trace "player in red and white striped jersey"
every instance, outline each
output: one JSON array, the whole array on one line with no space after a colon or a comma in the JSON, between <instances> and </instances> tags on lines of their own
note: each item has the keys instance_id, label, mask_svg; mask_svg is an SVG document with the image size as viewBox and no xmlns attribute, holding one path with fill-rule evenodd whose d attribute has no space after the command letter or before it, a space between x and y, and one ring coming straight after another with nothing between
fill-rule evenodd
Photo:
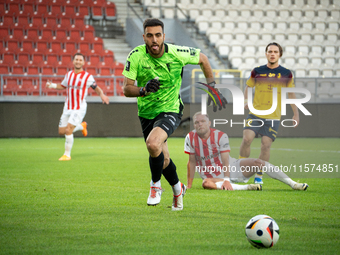
<instances>
[{"instance_id":1,"label":"player in red and white striped jersey","mask_svg":"<svg viewBox=\"0 0 340 255\"><path fill-rule=\"evenodd\" d=\"M259 184L240 185L234 183L241 182L246 183L252 175L254 175L260 169L265 169L267 174L272 178L276 179L288 185L295 190L306 190L308 186L306 183L297 183L291 179L277 167L263 160L251 158L243 159L236 159L229 156L230 149L228 136L224 132L211 128L211 123L208 116L198 112L193 117L195 130L189 132L185 139L184 152L189 154L188 169L188 183L187 187L191 189L195 171L198 172L203 180L202 186L206 189L241 190L262 190L262 186Z\"/></svg>"},{"instance_id":2,"label":"player in red and white striped jersey","mask_svg":"<svg viewBox=\"0 0 340 255\"><path fill-rule=\"evenodd\" d=\"M74 140L73 133L77 131L82 131L83 135L87 137L87 123L82 121L85 116L87 107L86 98L90 86L100 96L103 103L109 104L109 99L96 84L93 76L82 69L85 63L85 56L80 53L76 53L73 58L74 70L68 72L60 84L52 83L48 81L46 87L60 90L65 89L67 90L67 95L59 125L59 135L65 135L65 154L58 160L63 161L71 159L71 151Z\"/></svg>"}]
</instances>

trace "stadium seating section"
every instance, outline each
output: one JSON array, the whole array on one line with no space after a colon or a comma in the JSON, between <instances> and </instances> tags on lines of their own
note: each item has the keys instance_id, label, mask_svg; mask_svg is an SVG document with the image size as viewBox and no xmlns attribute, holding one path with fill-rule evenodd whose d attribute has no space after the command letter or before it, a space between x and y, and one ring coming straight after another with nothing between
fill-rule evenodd
<instances>
[{"instance_id":1,"label":"stadium seating section","mask_svg":"<svg viewBox=\"0 0 340 255\"><path fill-rule=\"evenodd\" d=\"M113 96L116 89L117 95L122 95L121 80L114 78L99 78L103 76L122 76L123 64L115 62L114 52L104 49L103 41L100 37L96 37L94 27L85 23L86 19L102 20L100 19L112 20L116 19L116 9L114 3L103 0L83 0L79 1L61 0L13 0L6 1L0 0L0 74L8 74L12 76L4 76L4 82L3 95L40 95L38 94L55 95L64 94L65 92L56 93L43 88L47 79L46 75L50 75L49 79L61 82L66 72L73 69L72 57L76 52L80 52L86 56L86 64L84 68L96 77L97 82L107 95ZM38 87L42 81L42 92ZM114 80L117 88L112 88Z\"/></svg>"},{"instance_id":2,"label":"stadium seating section","mask_svg":"<svg viewBox=\"0 0 340 255\"><path fill-rule=\"evenodd\" d=\"M257 65L262 65L266 63L265 53L265 47L269 42L276 41L282 45L284 53L280 63L284 66L295 71L296 77L340 77L340 39L339 35L340 27L340 2L332 0L203 0L177 0L178 6L183 12L177 10L177 17L185 21L187 15L196 25L200 33L207 36L211 45L215 47L222 57L228 58L233 67L243 71L243 77L248 77L252 68ZM176 0L145 0L144 2L153 17L174 18ZM162 8L158 8L161 2Z\"/></svg>"}]
</instances>

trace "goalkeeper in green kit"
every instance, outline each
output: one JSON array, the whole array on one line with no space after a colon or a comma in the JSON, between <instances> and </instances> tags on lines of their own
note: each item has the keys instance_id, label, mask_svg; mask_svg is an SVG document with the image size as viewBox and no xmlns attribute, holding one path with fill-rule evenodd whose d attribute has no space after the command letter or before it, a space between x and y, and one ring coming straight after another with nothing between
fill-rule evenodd
<instances>
[{"instance_id":1,"label":"goalkeeper in green kit","mask_svg":"<svg viewBox=\"0 0 340 255\"><path fill-rule=\"evenodd\" d=\"M163 22L157 19L146 19L143 24L144 32L143 37L145 44L138 46L130 52L123 73L124 77L124 86L123 90L126 97L138 97L138 115L141 123L143 134L149 154L149 162L151 173L150 193L146 204L154 206L160 203L162 191L161 184L161 178L162 174L171 186L173 191L173 196L172 211L183 210L183 197L186 191L186 186L180 182L176 171L176 167L169 154L167 143L167 138L173 133L180 123L183 112L183 104L179 94L182 80L182 68L187 64L200 65L209 86L213 88L215 84L212 69L208 59L199 49L182 46L173 45L164 43L165 36ZM225 98L219 93L218 94L221 100L216 100L219 104L219 110L227 103ZM136 79L138 86L135 86Z\"/></svg>"}]
</instances>

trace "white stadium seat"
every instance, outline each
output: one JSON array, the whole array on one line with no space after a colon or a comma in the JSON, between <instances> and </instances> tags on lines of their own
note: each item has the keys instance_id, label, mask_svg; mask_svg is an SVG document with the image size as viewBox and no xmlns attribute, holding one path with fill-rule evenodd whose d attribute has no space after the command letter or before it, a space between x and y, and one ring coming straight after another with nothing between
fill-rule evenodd
<instances>
[{"instance_id":1,"label":"white stadium seat","mask_svg":"<svg viewBox=\"0 0 340 255\"><path fill-rule=\"evenodd\" d=\"M205 34L205 33L209 27L210 25L210 21L208 17L203 15L201 15L196 18L195 22L198 28L200 33Z\"/></svg>"},{"instance_id":2,"label":"white stadium seat","mask_svg":"<svg viewBox=\"0 0 340 255\"><path fill-rule=\"evenodd\" d=\"M305 77L307 76L307 72L306 67L299 64L295 64L293 68L291 69L295 71L295 77Z\"/></svg>"},{"instance_id":3,"label":"white stadium seat","mask_svg":"<svg viewBox=\"0 0 340 255\"><path fill-rule=\"evenodd\" d=\"M320 65L311 64L307 66L308 71L309 69L309 73L308 77L311 77L316 78L321 76L321 74Z\"/></svg>"},{"instance_id":4,"label":"white stadium seat","mask_svg":"<svg viewBox=\"0 0 340 255\"><path fill-rule=\"evenodd\" d=\"M215 45L216 42L220 39L221 39L220 34L220 29L218 29L211 27L213 28L208 28L206 34L209 39L210 43L210 44Z\"/></svg>"},{"instance_id":5,"label":"white stadium seat","mask_svg":"<svg viewBox=\"0 0 340 255\"><path fill-rule=\"evenodd\" d=\"M224 28L224 24L223 22L219 17L213 16L209 18L210 22L212 28L217 29L222 29L223 26Z\"/></svg>"},{"instance_id":6,"label":"white stadium seat","mask_svg":"<svg viewBox=\"0 0 340 255\"><path fill-rule=\"evenodd\" d=\"M218 40L215 44L215 47L218 49L219 53L222 57L227 57L230 52L230 49L229 42L222 39Z\"/></svg>"},{"instance_id":7,"label":"white stadium seat","mask_svg":"<svg viewBox=\"0 0 340 255\"><path fill-rule=\"evenodd\" d=\"M322 64L320 67L320 68L322 71L322 76L325 77L333 77L333 70L332 66L330 66L326 64Z\"/></svg>"}]
</instances>

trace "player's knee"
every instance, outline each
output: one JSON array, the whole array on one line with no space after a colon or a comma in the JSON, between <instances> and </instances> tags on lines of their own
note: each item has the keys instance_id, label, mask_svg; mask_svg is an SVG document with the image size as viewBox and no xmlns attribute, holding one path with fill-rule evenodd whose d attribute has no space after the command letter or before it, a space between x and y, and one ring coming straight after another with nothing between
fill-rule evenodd
<instances>
[{"instance_id":1,"label":"player's knee","mask_svg":"<svg viewBox=\"0 0 340 255\"><path fill-rule=\"evenodd\" d=\"M160 153L159 152L159 151L161 147L160 146L156 141L152 141L148 140L146 141L147 149L152 156Z\"/></svg>"},{"instance_id":2,"label":"player's knee","mask_svg":"<svg viewBox=\"0 0 340 255\"><path fill-rule=\"evenodd\" d=\"M65 129L63 128L61 129L60 127L58 130L58 134L61 135L65 135Z\"/></svg>"},{"instance_id":3,"label":"player's knee","mask_svg":"<svg viewBox=\"0 0 340 255\"><path fill-rule=\"evenodd\" d=\"M265 161L262 160L258 158L253 160L253 165L260 167L263 167L265 165Z\"/></svg>"},{"instance_id":4,"label":"player's knee","mask_svg":"<svg viewBox=\"0 0 340 255\"><path fill-rule=\"evenodd\" d=\"M271 144L269 143L261 143L261 150L265 152L269 152L271 147Z\"/></svg>"},{"instance_id":5,"label":"player's knee","mask_svg":"<svg viewBox=\"0 0 340 255\"><path fill-rule=\"evenodd\" d=\"M202 187L205 189L210 189L211 187L211 181L207 180L209 179L204 179L202 183Z\"/></svg>"},{"instance_id":6,"label":"player's knee","mask_svg":"<svg viewBox=\"0 0 340 255\"><path fill-rule=\"evenodd\" d=\"M243 146L250 146L252 142L253 139L250 138L245 136L244 138L243 136L243 141L242 142Z\"/></svg>"}]
</instances>

